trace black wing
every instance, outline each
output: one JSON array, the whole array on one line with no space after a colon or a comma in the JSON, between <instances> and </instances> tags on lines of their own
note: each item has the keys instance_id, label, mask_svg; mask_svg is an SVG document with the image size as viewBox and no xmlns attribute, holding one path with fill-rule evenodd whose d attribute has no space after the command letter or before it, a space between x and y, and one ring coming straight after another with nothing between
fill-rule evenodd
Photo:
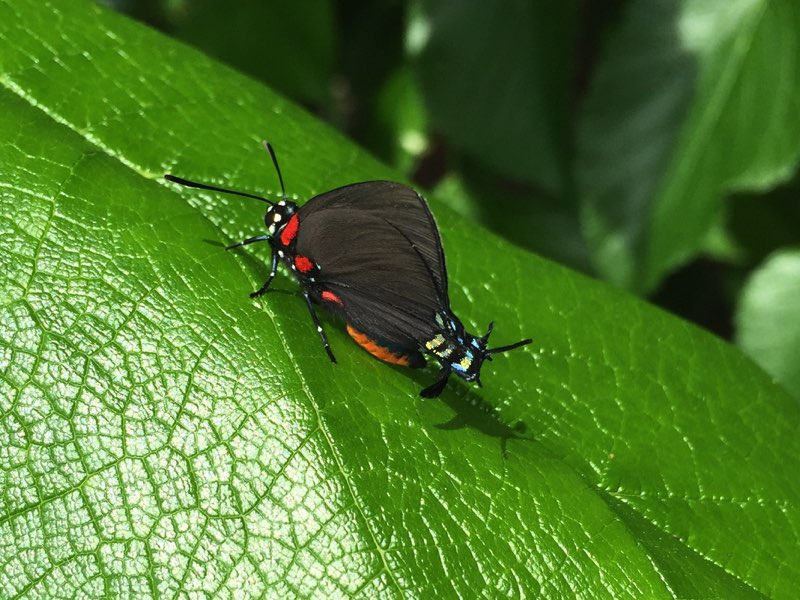
<instances>
[{"instance_id":1,"label":"black wing","mask_svg":"<svg viewBox=\"0 0 800 600\"><path fill-rule=\"evenodd\" d=\"M356 329L376 339L410 351L436 334L435 315L448 306L446 266L437 227L425 201L412 189L397 182L372 181L346 186L317 196L300 209L296 252L313 260L320 268L317 284L341 298L342 304L332 308Z\"/></svg>"}]
</instances>

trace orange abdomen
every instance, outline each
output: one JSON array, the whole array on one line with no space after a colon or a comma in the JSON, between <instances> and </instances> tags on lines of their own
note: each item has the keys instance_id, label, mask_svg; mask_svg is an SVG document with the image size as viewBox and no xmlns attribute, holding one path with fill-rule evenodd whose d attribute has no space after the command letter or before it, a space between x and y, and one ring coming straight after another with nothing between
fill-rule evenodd
<instances>
[{"instance_id":1,"label":"orange abdomen","mask_svg":"<svg viewBox=\"0 0 800 600\"><path fill-rule=\"evenodd\" d=\"M348 324L347 331L352 338L361 346L372 355L381 360L391 364L395 364L405 366L410 366L410 357L407 355L397 354L388 349L378 344L368 336L356 330Z\"/></svg>"}]
</instances>

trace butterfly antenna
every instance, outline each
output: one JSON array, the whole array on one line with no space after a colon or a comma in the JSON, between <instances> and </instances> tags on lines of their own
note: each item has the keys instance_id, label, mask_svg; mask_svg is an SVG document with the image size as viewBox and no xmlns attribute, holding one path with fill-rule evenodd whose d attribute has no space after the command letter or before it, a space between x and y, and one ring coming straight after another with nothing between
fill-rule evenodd
<instances>
[{"instance_id":1,"label":"butterfly antenna","mask_svg":"<svg viewBox=\"0 0 800 600\"><path fill-rule=\"evenodd\" d=\"M188 180L167 173L164 178L172 182L188 187L196 188L220 192L234 195L256 199L267 203L271 205L275 203L264 197L248 193L214 186L207 184Z\"/></svg>"},{"instance_id":2,"label":"butterfly antenna","mask_svg":"<svg viewBox=\"0 0 800 600\"><path fill-rule=\"evenodd\" d=\"M489 349L485 351L485 354L490 355L504 352L526 345L531 343L533 339L525 339L510 345Z\"/></svg>"},{"instance_id":3,"label":"butterfly antenna","mask_svg":"<svg viewBox=\"0 0 800 600\"><path fill-rule=\"evenodd\" d=\"M288 200L285 190L284 183L277 159L276 154L271 144L267 140L263 140L262 143L267 151L269 153L278 175L282 193L282 197L284 201Z\"/></svg>"}]
</instances>

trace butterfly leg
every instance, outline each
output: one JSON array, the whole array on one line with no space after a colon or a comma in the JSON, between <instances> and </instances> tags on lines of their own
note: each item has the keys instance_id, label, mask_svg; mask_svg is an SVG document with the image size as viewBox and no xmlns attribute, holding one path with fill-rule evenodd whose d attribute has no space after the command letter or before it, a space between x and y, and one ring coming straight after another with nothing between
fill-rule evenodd
<instances>
[{"instance_id":1,"label":"butterfly leg","mask_svg":"<svg viewBox=\"0 0 800 600\"><path fill-rule=\"evenodd\" d=\"M250 296L252 298L258 297L264 294L268 289L277 272L278 260L278 255L274 247L272 249L271 268L269 276L266 281L259 290L251 293Z\"/></svg>"},{"instance_id":2,"label":"butterfly leg","mask_svg":"<svg viewBox=\"0 0 800 600\"><path fill-rule=\"evenodd\" d=\"M317 317L309 294L307 291L303 291L303 295L306 301L310 313L324 347L332 363L337 363L336 358L332 352L326 336L322 327Z\"/></svg>"},{"instance_id":3,"label":"butterfly leg","mask_svg":"<svg viewBox=\"0 0 800 600\"><path fill-rule=\"evenodd\" d=\"M433 398L439 396L442 392L449 378L451 371L449 368L444 367L440 371L439 377L435 383L421 391L420 396L427 398Z\"/></svg>"}]
</instances>

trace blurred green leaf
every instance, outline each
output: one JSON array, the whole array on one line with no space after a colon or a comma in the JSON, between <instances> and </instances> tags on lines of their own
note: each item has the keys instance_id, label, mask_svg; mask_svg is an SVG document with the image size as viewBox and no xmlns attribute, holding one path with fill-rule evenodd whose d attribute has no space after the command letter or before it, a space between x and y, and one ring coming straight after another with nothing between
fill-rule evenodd
<instances>
[{"instance_id":1,"label":"blurred green leaf","mask_svg":"<svg viewBox=\"0 0 800 600\"><path fill-rule=\"evenodd\" d=\"M634 0L594 79L579 129L579 179L587 234L597 268L611 282L640 292L651 290L666 273L695 254L718 215L726 192L737 190L763 190L788 179L795 170L800 150L800 63L800 5L794 0L694 0L650 2Z\"/></svg>"},{"instance_id":2,"label":"blurred green leaf","mask_svg":"<svg viewBox=\"0 0 800 600\"><path fill-rule=\"evenodd\" d=\"M435 191L450 207L513 243L583 272L591 272L591 267L576 211L561 199L537 192L526 186L517 186L498 183L496 176L477 161L461 160L458 165L458 169L439 183Z\"/></svg>"},{"instance_id":3,"label":"blurred green leaf","mask_svg":"<svg viewBox=\"0 0 800 600\"><path fill-rule=\"evenodd\" d=\"M304 198L341 184L394 174L272 91L139 25L85 3L0 0L0 478L0 588L3 597L153 597L157 596L320 597L538 596L549 597L792 597L800 584L800 438L800 407L736 349L625 294L536 258L459 219L433 200L448 252L453 308L478 330L494 318L496 344L532 335L536 343L487 364L482 390L454 382L437 402L416 397L436 373L394 369L370 358L332 321L325 324L340 364L328 363L294 285L283 276L272 293L256 303L246 297L266 273L263 252L224 253L219 244L261 231L261 205L164 185L164 171L274 195L278 184L257 140L267 136L277 145L289 190ZM506 425L520 421L529 427L523 437Z\"/></svg>"},{"instance_id":4,"label":"blurred green leaf","mask_svg":"<svg viewBox=\"0 0 800 600\"><path fill-rule=\"evenodd\" d=\"M738 345L800 401L800 249L785 249L770 256L761 267L753 273L742 291L736 316L737 328L737 341Z\"/></svg>"},{"instance_id":5,"label":"blurred green leaf","mask_svg":"<svg viewBox=\"0 0 800 600\"><path fill-rule=\"evenodd\" d=\"M166 12L173 35L238 69L269 84L278 91L304 102L318 106L329 103L337 48L333 6L330 0L236 0L234 5L224 0L182 0L170 2Z\"/></svg>"},{"instance_id":6,"label":"blurred green leaf","mask_svg":"<svg viewBox=\"0 0 800 600\"><path fill-rule=\"evenodd\" d=\"M431 115L432 125L443 133L455 146L509 178L538 185L552 194L564 193L566 186L570 70L564 65L570 65L576 34L577 2L537 3L515 0L498 5L477 0L454 0L435 2L421 0L412 13L407 44L415 58L423 93Z\"/></svg>"},{"instance_id":7,"label":"blurred green leaf","mask_svg":"<svg viewBox=\"0 0 800 600\"><path fill-rule=\"evenodd\" d=\"M380 149L380 154L387 157L395 168L404 173L410 173L420 157L429 147L427 116L420 93L419 87L410 68L404 67L396 70L383 85L378 94L373 125L370 129L369 147Z\"/></svg>"}]
</instances>

